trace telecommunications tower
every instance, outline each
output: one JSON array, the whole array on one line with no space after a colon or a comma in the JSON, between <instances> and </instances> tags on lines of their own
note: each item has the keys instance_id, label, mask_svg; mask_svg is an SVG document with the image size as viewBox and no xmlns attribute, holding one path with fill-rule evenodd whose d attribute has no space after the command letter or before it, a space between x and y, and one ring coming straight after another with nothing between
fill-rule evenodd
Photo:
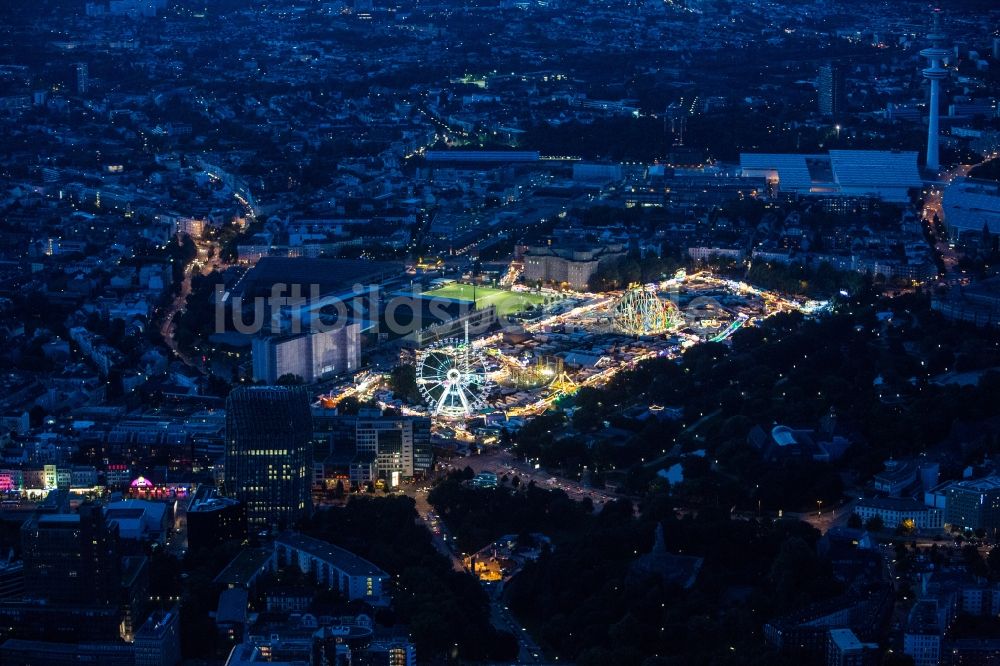
<instances>
[{"instance_id":1,"label":"telecommunications tower","mask_svg":"<svg viewBox=\"0 0 1000 666\"><path fill-rule=\"evenodd\" d=\"M942 64L943 59L951 54L950 50L944 47L944 41L946 37L941 30L941 10L936 8L933 12L933 23L932 32L927 36L933 45L921 51L920 55L928 60L929 66L923 70L923 77L930 81L930 89L926 162L927 170L936 171L940 168L939 155L939 116L941 80L947 77L948 71Z\"/></svg>"}]
</instances>

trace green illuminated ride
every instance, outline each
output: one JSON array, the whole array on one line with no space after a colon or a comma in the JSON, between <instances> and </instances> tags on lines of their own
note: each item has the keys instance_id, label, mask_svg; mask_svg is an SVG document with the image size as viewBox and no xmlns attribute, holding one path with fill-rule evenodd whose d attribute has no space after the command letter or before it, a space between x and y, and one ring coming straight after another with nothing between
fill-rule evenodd
<instances>
[{"instance_id":1,"label":"green illuminated ride","mask_svg":"<svg viewBox=\"0 0 1000 666\"><path fill-rule=\"evenodd\" d=\"M612 323L616 330L627 335L644 336L662 334L677 326L680 321L679 313L673 304L660 298L654 290L638 284L632 284L616 303L613 310Z\"/></svg>"}]
</instances>

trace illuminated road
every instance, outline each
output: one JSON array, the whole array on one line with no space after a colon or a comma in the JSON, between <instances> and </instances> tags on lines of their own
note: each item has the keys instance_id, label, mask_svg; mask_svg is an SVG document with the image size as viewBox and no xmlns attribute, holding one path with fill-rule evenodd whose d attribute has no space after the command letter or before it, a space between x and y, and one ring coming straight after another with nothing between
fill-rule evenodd
<instances>
[{"instance_id":1,"label":"illuminated road","mask_svg":"<svg viewBox=\"0 0 1000 666\"><path fill-rule=\"evenodd\" d=\"M613 302L614 297L590 294L570 293L571 297L591 299L581 305L576 307L569 311L544 317L536 321L525 324L523 328L529 332L538 332L547 327L568 323L578 320L583 315L600 308L605 308ZM502 339L502 332L472 340L472 347L479 348L493 346Z\"/></svg>"},{"instance_id":2,"label":"illuminated road","mask_svg":"<svg viewBox=\"0 0 1000 666\"><path fill-rule=\"evenodd\" d=\"M349 397L357 398L360 402L366 402L372 399L376 390L381 387L385 379L383 375L366 371L363 371L354 376L354 383L337 392L333 392L319 396L319 402L325 408L335 408L339 402Z\"/></svg>"},{"instance_id":3,"label":"illuminated road","mask_svg":"<svg viewBox=\"0 0 1000 666\"><path fill-rule=\"evenodd\" d=\"M185 268L184 277L180 285L180 291L167 308L162 319L160 327L160 334L164 342L177 358L181 360L184 364L203 373L207 372L203 366L179 349L175 337L177 316L183 312L191 292L192 279L196 275L206 275L216 270L222 270L227 267L221 260L219 245L214 241L192 238L197 250L195 257Z\"/></svg>"},{"instance_id":4,"label":"illuminated road","mask_svg":"<svg viewBox=\"0 0 1000 666\"><path fill-rule=\"evenodd\" d=\"M516 664L523 664L540 663L544 658L540 648L527 631L516 619L513 614L501 599L491 599L491 622L495 628L513 634L519 643L519 655Z\"/></svg>"},{"instance_id":5,"label":"illuminated road","mask_svg":"<svg viewBox=\"0 0 1000 666\"><path fill-rule=\"evenodd\" d=\"M595 505L595 511L600 509L604 503L617 499L616 495L600 489L590 488L578 482L553 475L545 470L534 466L519 459L505 449L487 454L456 459L455 467L460 469L468 465L475 472L493 472L499 477L506 475L511 478L518 475L523 485L533 481L540 488L551 490L558 489L564 491L573 500L579 501L589 497Z\"/></svg>"},{"instance_id":6,"label":"illuminated road","mask_svg":"<svg viewBox=\"0 0 1000 666\"><path fill-rule=\"evenodd\" d=\"M922 220L929 225L936 248L942 257L947 271L954 270L961 256L948 241L947 235L939 237L933 226L933 220L936 215L939 220L944 220L942 201L944 188L956 178L964 177L977 165L958 165L943 173L940 182L930 183L925 186L929 189L924 190L924 203L922 211Z\"/></svg>"},{"instance_id":7,"label":"illuminated road","mask_svg":"<svg viewBox=\"0 0 1000 666\"><path fill-rule=\"evenodd\" d=\"M160 334L164 342L177 358L190 367L197 367L188 356L182 353L179 349L175 339L175 333L176 327L175 320L178 314L184 310L188 296L190 295L193 264L189 264L185 271L184 278L180 285L180 291L167 308L160 327Z\"/></svg>"},{"instance_id":8,"label":"illuminated road","mask_svg":"<svg viewBox=\"0 0 1000 666\"><path fill-rule=\"evenodd\" d=\"M195 259L185 267L184 274L178 294L167 308L160 329L160 333L165 343L174 354L178 358L186 365L201 371L201 367L179 349L175 339L176 325L176 317L184 311L191 289L192 279L195 273L200 271L199 259L202 255L203 250L199 245L198 254Z\"/></svg>"},{"instance_id":9,"label":"illuminated road","mask_svg":"<svg viewBox=\"0 0 1000 666\"><path fill-rule=\"evenodd\" d=\"M165 546L168 553L178 559L182 559L186 553L188 545L187 540L187 507L189 502L189 498L185 498L175 503L175 511L173 527L173 531L166 539Z\"/></svg>"},{"instance_id":10,"label":"illuminated road","mask_svg":"<svg viewBox=\"0 0 1000 666\"><path fill-rule=\"evenodd\" d=\"M433 482L429 481L424 485L407 484L400 489L403 494L414 499L419 522L425 527L432 537L432 543L439 552L450 560L454 570L465 573L466 569L460 556L452 550L448 542L449 535L443 521L438 517L433 507L427 500L429 486Z\"/></svg>"}]
</instances>

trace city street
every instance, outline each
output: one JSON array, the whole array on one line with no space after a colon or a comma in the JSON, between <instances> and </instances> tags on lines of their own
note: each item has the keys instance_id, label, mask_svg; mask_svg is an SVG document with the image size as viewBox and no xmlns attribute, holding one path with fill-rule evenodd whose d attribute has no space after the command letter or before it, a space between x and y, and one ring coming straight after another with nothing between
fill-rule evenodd
<instances>
[{"instance_id":1,"label":"city street","mask_svg":"<svg viewBox=\"0 0 1000 666\"><path fill-rule=\"evenodd\" d=\"M427 502L428 486L407 485L402 493L413 498L415 502L418 519L425 527L431 535L433 544L438 551L450 560L454 569L460 572L466 571L462 559L451 547L448 543L449 536L445 524L437 517L433 507Z\"/></svg>"},{"instance_id":2,"label":"city street","mask_svg":"<svg viewBox=\"0 0 1000 666\"><path fill-rule=\"evenodd\" d=\"M176 325L176 319L184 310L191 292L192 280L195 275L206 275L216 270L226 268L219 255L219 245L213 241L207 241L201 238L192 238L197 250L195 258L185 267L184 276L179 288L179 292L167 308L162 318L160 329L160 334L167 347L186 365L204 373L206 370L202 364L197 362L179 348L175 339Z\"/></svg>"},{"instance_id":3,"label":"city street","mask_svg":"<svg viewBox=\"0 0 1000 666\"><path fill-rule=\"evenodd\" d=\"M964 165L960 164L945 172L939 182L930 183L926 185L922 214L922 220L931 225L935 216L940 220L944 220L943 205L943 196L944 188L956 178L965 177L976 165ZM931 230L935 248L940 252L947 270L951 271L955 269L960 257L946 235L939 237L932 225Z\"/></svg>"},{"instance_id":4,"label":"city street","mask_svg":"<svg viewBox=\"0 0 1000 666\"><path fill-rule=\"evenodd\" d=\"M834 527L845 526L848 519L853 512L855 500L851 500L841 505L831 508L822 508L817 511L812 511L799 513L791 512L785 512L784 515L789 518L796 518L811 525L823 533Z\"/></svg>"},{"instance_id":5,"label":"city street","mask_svg":"<svg viewBox=\"0 0 1000 666\"><path fill-rule=\"evenodd\" d=\"M403 494L414 498L419 521L424 525L432 537L432 541L437 550L450 560L454 569L460 572L467 571L459 554L455 552L449 544L450 536L444 523L437 515L427 500L429 486L408 485L403 488ZM483 585L490 596L491 622L497 629L509 632L517 638L521 650L517 663L540 663L543 658L541 649L523 626L519 624L501 598L495 584Z\"/></svg>"},{"instance_id":6,"label":"city street","mask_svg":"<svg viewBox=\"0 0 1000 666\"><path fill-rule=\"evenodd\" d=\"M541 663L544 658L541 649L532 638L527 630L517 622L510 610L501 599L491 599L491 622L498 629L512 633L518 640L520 650L517 664L528 664Z\"/></svg>"},{"instance_id":7,"label":"city street","mask_svg":"<svg viewBox=\"0 0 1000 666\"><path fill-rule=\"evenodd\" d=\"M594 502L596 512L604 503L618 498L618 496L600 489L590 488L576 481L554 476L545 470L534 466L519 459L504 449L481 455L475 455L455 460L455 467L460 469L466 466L471 467L474 472L493 472L500 478L505 475L511 478L518 476L523 484L534 481L537 486L548 490L561 489L573 500L580 501L588 497Z\"/></svg>"}]
</instances>

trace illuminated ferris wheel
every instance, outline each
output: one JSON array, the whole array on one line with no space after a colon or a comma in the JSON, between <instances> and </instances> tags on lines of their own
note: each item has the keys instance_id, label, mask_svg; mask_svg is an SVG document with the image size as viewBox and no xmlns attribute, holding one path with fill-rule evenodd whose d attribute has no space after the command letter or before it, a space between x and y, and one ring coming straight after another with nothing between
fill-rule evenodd
<instances>
[{"instance_id":1,"label":"illuminated ferris wheel","mask_svg":"<svg viewBox=\"0 0 1000 666\"><path fill-rule=\"evenodd\" d=\"M615 329L628 335L655 335L663 333L675 326L679 320L675 305L660 298L654 290L640 285L631 285L614 306L612 321Z\"/></svg>"},{"instance_id":2,"label":"illuminated ferris wheel","mask_svg":"<svg viewBox=\"0 0 1000 666\"><path fill-rule=\"evenodd\" d=\"M419 390L433 415L456 418L467 417L478 411L488 407L486 399L492 387L482 353L465 341L453 339L439 342L418 353L416 367L416 379Z\"/></svg>"}]
</instances>

